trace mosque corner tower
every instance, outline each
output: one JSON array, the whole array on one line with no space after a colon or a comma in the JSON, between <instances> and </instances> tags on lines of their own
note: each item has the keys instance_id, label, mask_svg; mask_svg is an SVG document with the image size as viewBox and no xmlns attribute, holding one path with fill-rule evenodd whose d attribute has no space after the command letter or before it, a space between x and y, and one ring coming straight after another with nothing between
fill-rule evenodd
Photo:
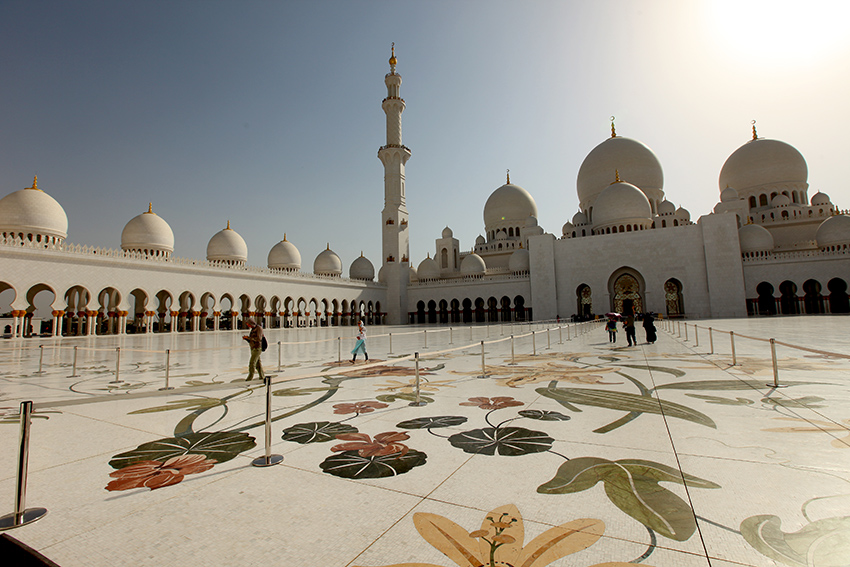
<instances>
[{"instance_id":1,"label":"mosque corner tower","mask_svg":"<svg viewBox=\"0 0 850 567\"><path fill-rule=\"evenodd\" d=\"M402 143L402 127L401 116L405 108L405 102L400 96L401 76L396 73L397 60L395 56L393 43L392 55L389 60L390 71L385 77L387 96L381 104L386 116L386 144L378 150L378 156L384 167L384 207L382 213L382 238L383 258L382 262L383 278L387 285L387 324L402 324L407 323L408 312L407 291L409 280L409 236L408 213L405 200L405 165L411 155L411 151Z\"/></svg>"}]
</instances>

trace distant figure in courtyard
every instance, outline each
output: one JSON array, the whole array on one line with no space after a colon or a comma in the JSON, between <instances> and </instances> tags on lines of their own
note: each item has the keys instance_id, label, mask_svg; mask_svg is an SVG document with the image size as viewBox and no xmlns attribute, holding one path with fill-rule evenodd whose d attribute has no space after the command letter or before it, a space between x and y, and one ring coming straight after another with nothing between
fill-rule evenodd
<instances>
[{"instance_id":1,"label":"distant figure in courtyard","mask_svg":"<svg viewBox=\"0 0 850 567\"><path fill-rule=\"evenodd\" d=\"M623 304L623 315L625 318L624 327L627 340L629 346L637 346L635 323L635 316L633 304L632 300L625 300Z\"/></svg>"},{"instance_id":2,"label":"distant figure in courtyard","mask_svg":"<svg viewBox=\"0 0 850 567\"><path fill-rule=\"evenodd\" d=\"M646 340L648 344L653 344L657 339L656 329L654 325L654 320L653 313L649 312L644 315L642 324L646 334Z\"/></svg>"},{"instance_id":3,"label":"distant figure in courtyard","mask_svg":"<svg viewBox=\"0 0 850 567\"><path fill-rule=\"evenodd\" d=\"M355 347L351 352L353 355L351 362L355 363L356 358L357 354L361 353L365 356L365 360L368 361L369 359L365 344L366 340L366 335L364 323L361 319L358 324L358 334L356 338L357 342L356 342Z\"/></svg>"},{"instance_id":4,"label":"distant figure in courtyard","mask_svg":"<svg viewBox=\"0 0 850 567\"><path fill-rule=\"evenodd\" d=\"M617 324L616 320L612 317L613 318L609 318L606 324L606 329L608 332L609 342L616 343Z\"/></svg>"},{"instance_id":5,"label":"distant figure in courtyard","mask_svg":"<svg viewBox=\"0 0 850 567\"><path fill-rule=\"evenodd\" d=\"M248 318L245 323L250 330L248 335L241 337L248 342L250 349L250 356L247 381L252 380L256 368L260 378L264 381L265 377L260 358L262 353L263 333L262 329L252 318Z\"/></svg>"}]
</instances>

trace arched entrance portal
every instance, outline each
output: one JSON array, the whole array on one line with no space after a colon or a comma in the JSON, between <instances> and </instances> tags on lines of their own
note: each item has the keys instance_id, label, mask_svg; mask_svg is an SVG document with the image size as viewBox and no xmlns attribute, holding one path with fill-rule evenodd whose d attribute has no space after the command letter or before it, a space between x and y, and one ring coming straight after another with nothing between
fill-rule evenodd
<instances>
[{"instance_id":1,"label":"arched entrance portal","mask_svg":"<svg viewBox=\"0 0 850 567\"><path fill-rule=\"evenodd\" d=\"M609 283L612 300L611 310L619 313L623 312L624 305L624 301L631 300L634 312L639 313L644 312L642 295L643 287L642 278L635 272L623 270L619 270L613 274Z\"/></svg>"}]
</instances>

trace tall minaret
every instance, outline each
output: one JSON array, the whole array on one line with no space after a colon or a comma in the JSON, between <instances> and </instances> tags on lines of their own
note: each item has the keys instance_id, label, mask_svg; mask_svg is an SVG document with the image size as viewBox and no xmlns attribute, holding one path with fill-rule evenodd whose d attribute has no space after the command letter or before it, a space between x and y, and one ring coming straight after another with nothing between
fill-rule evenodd
<instances>
[{"instance_id":1,"label":"tall minaret","mask_svg":"<svg viewBox=\"0 0 850 567\"><path fill-rule=\"evenodd\" d=\"M387 142L378 150L378 157L385 167L384 184L385 205L382 214L383 270L387 286L387 323L392 324L406 324L408 317L407 289L409 281L409 247L408 214L405 202L405 165L411 154L410 150L402 144L402 134L401 115L405 108L405 102L399 95L402 78L396 71L397 60L395 56L393 42L392 55L389 60L390 72L384 77L388 95L381 104L386 116Z\"/></svg>"}]
</instances>

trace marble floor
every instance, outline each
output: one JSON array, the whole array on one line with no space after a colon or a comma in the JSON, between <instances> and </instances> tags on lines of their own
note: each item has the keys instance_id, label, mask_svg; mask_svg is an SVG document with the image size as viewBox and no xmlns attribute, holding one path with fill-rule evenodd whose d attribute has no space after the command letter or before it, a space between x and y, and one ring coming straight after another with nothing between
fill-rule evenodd
<instances>
[{"instance_id":1,"label":"marble floor","mask_svg":"<svg viewBox=\"0 0 850 567\"><path fill-rule=\"evenodd\" d=\"M239 332L0 341L0 515L14 511L20 401L34 400L26 505L50 510L40 521L6 532L63 566L149 565L422 566L717 566L850 566L850 354L847 316L793 317L658 323L658 341L628 347L622 330L613 345L601 324L427 327L369 327L369 361L350 362L354 328L270 330L263 362L272 384L245 380L248 352ZM272 407L268 453L284 457L280 465L256 467L251 462L266 455L266 398ZM757 339L775 338L779 388L775 388L770 343ZM735 331L735 365L729 331ZM419 366L419 404L414 387Z\"/></svg>"}]
</instances>

